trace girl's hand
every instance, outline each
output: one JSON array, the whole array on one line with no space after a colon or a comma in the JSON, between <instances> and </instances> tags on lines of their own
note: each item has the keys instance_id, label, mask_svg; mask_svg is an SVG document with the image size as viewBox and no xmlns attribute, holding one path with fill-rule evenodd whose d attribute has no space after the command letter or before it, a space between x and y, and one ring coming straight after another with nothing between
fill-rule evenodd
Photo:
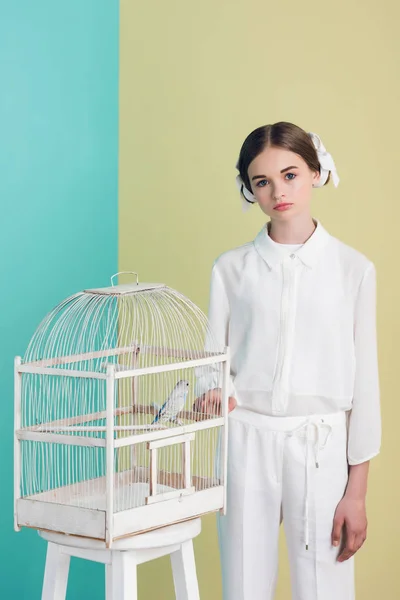
<instances>
[{"instance_id":1,"label":"girl's hand","mask_svg":"<svg viewBox=\"0 0 400 600\"><path fill-rule=\"evenodd\" d=\"M222 396L220 388L216 388L208 391L204 394L195 400L193 407L193 410L204 414L211 415L221 415L221 410ZM229 397L228 404L228 412L230 412L236 407L237 403L236 399L233 397Z\"/></svg>"},{"instance_id":2,"label":"girl's hand","mask_svg":"<svg viewBox=\"0 0 400 600\"><path fill-rule=\"evenodd\" d=\"M340 542L342 531L343 533L343 548L338 557L338 562L344 562L354 555L361 547L366 539L367 535L367 521L365 499L360 499L345 495L337 507L335 513L332 534L332 544L337 547Z\"/></svg>"}]
</instances>

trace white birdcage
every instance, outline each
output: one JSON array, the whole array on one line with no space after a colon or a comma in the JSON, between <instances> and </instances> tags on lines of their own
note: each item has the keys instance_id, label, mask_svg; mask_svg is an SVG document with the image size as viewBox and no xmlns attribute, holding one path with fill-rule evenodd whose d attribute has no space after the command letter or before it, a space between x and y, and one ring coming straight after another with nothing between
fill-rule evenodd
<instances>
[{"instance_id":1,"label":"white birdcage","mask_svg":"<svg viewBox=\"0 0 400 600\"><path fill-rule=\"evenodd\" d=\"M118 538L189 519L212 511L225 510L229 352L215 343L204 313L184 295L164 285L140 283L113 285L113 275L110 287L86 290L68 298L47 315L34 334L24 358L15 358L15 528L31 527L104 540L108 546ZM200 380L202 389L218 387L222 388L222 412L214 415L203 414L192 409Z\"/></svg>"}]
</instances>

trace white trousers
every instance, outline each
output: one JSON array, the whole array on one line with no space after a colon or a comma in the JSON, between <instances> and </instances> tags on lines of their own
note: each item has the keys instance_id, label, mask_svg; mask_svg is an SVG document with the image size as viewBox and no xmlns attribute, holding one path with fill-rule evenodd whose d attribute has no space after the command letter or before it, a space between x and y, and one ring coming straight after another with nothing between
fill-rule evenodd
<instances>
[{"instance_id":1,"label":"white trousers","mask_svg":"<svg viewBox=\"0 0 400 600\"><path fill-rule=\"evenodd\" d=\"M334 513L344 493L348 478L347 453L347 422L345 413L306 417L268 417L237 407L229 416L228 493L226 517L218 516L218 525L222 571L224 600L273 600L277 581L279 528L283 519L289 556L292 600L354 600L354 557L340 564L336 559L342 546L333 547L331 541Z\"/></svg>"}]
</instances>

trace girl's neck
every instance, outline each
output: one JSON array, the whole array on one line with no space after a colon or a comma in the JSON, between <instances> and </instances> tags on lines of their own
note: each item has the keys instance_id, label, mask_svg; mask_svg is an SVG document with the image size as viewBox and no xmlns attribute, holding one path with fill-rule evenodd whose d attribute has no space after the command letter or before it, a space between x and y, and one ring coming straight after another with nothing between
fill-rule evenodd
<instances>
[{"instance_id":1,"label":"girl's neck","mask_svg":"<svg viewBox=\"0 0 400 600\"><path fill-rule=\"evenodd\" d=\"M271 220L267 225L270 238L277 243L288 244L302 244L306 242L316 229L317 224L310 215L305 218L292 219L291 221L286 222Z\"/></svg>"}]
</instances>

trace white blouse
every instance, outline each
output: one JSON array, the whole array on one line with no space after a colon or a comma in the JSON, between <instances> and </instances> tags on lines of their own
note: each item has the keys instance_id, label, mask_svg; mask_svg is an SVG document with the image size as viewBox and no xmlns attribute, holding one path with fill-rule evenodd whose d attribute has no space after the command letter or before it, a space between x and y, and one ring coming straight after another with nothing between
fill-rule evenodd
<instances>
[{"instance_id":1,"label":"white blouse","mask_svg":"<svg viewBox=\"0 0 400 600\"><path fill-rule=\"evenodd\" d=\"M381 425L376 326L376 274L374 265L362 254L332 236L316 220L317 226L311 237L294 251L272 241L265 225L254 241L224 253L214 262L211 279L209 310L210 325L218 344L231 347L231 393L241 407L271 416L323 414L349 410L348 461L350 465L362 463L379 453L381 441ZM208 376L199 379L198 394L217 386L219 381Z\"/></svg>"}]
</instances>

